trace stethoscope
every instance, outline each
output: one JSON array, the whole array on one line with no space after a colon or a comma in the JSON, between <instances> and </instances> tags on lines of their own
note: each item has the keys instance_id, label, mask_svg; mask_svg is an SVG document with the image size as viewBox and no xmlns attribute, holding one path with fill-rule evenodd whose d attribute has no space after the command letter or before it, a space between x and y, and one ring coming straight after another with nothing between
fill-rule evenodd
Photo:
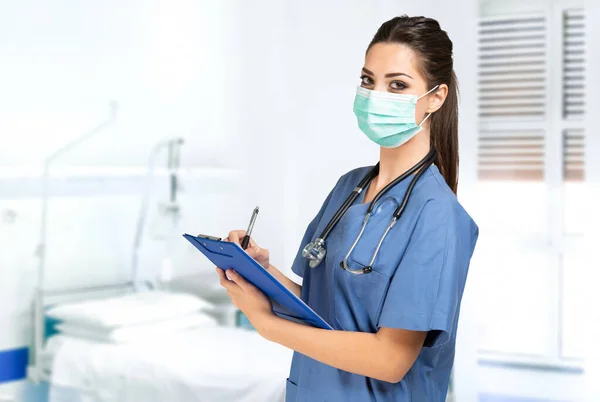
<instances>
[{"instance_id":1,"label":"stethoscope","mask_svg":"<svg viewBox=\"0 0 600 402\"><path fill-rule=\"evenodd\" d=\"M372 266L378 254L382 244L388 233L394 226L403 213L405 209L413 189L419 179L426 171L428 166L435 162L437 154L433 146L427 155L419 162L404 173L395 179L381 190L370 203L360 231L357 237L340 265L344 269L353 274L366 274L372 272ZM348 266L347 262L354 249L360 240L376 204L390 189L407 178L412 175L416 170L418 172L411 181L401 202L394 212L393 217L382 236L373 254L368 266L358 269L352 269ZM327 252L325 244L327 237L359 195L376 175L379 173L379 162L375 167L368 172L333 216L324 229L319 237L305 246L301 255L309 260L309 266L313 268L317 267L324 259Z\"/></svg>"}]
</instances>

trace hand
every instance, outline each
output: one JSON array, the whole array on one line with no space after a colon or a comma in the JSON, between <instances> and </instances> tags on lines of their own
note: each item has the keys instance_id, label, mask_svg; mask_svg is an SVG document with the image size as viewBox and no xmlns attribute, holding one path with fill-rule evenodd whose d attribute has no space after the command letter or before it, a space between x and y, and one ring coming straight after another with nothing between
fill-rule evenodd
<instances>
[{"instance_id":1,"label":"hand","mask_svg":"<svg viewBox=\"0 0 600 402\"><path fill-rule=\"evenodd\" d=\"M268 250L260 247L256 244L252 238L250 238L249 247L245 250L248 255L254 259L264 268L268 270L270 266L269 254ZM230 232L228 236L225 240L230 242L235 243L241 246L241 242L246 234L246 232L242 230L235 230Z\"/></svg>"},{"instance_id":2,"label":"hand","mask_svg":"<svg viewBox=\"0 0 600 402\"><path fill-rule=\"evenodd\" d=\"M242 311L257 331L262 334L262 330L269 319L275 317L273 312L271 303L264 293L245 279L239 274L230 268L225 272L220 268L216 268L217 272L220 278L220 284L225 288L233 303L238 309Z\"/></svg>"}]
</instances>

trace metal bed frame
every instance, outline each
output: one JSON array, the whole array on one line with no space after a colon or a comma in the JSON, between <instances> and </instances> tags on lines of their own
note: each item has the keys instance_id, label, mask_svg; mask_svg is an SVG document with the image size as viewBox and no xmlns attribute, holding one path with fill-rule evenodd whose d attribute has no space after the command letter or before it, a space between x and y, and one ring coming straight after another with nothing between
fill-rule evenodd
<instances>
[{"instance_id":1,"label":"metal bed frame","mask_svg":"<svg viewBox=\"0 0 600 402\"><path fill-rule=\"evenodd\" d=\"M75 148L96 134L101 132L115 122L119 105L115 102L111 102L108 119L89 131L81 135L55 151L44 161L42 178L41 213L40 238L37 250L38 265L37 272L37 285L35 291L33 305L33 353L30 353L30 363L27 372L30 379L36 384L48 375L44 373L41 365L40 358L45 336L45 317L44 313L45 297L53 295L67 295L80 292L79 290L69 289L54 291L47 291L44 287L45 275L47 226L49 189L50 167L53 162L61 156Z\"/></svg>"},{"instance_id":2,"label":"metal bed frame","mask_svg":"<svg viewBox=\"0 0 600 402\"><path fill-rule=\"evenodd\" d=\"M150 187L152 183L154 167L159 151L167 146L169 150L168 168L170 175L170 201L167 206L167 212L177 216L179 209L177 205L176 194L179 186L176 173L179 166L179 157L180 147L183 142L182 138L173 138L161 141L153 148L148 162L147 175L147 190L143 195L137 223L132 253L131 280L121 283L51 290L45 288L46 247L50 168L51 164L62 155L72 150L96 134L101 132L115 122L119 105L115 102L111 102L109 116L107 120L55 151L45 160L42 178L42 204L40 234L39 244L37 250L38 263L37 274L37 284L34 295L32 308L33 334L33 345L27 372L28 379L36 384L42 381L50 382L52 373L44 368L40 359L46 338L46 324L45 307L59 302L98 298L103 296L133 293L142 290L152 290L156 288L156 284L139 278L138 256L142 241L150 191Z\"/></svg>"}]
</instances>

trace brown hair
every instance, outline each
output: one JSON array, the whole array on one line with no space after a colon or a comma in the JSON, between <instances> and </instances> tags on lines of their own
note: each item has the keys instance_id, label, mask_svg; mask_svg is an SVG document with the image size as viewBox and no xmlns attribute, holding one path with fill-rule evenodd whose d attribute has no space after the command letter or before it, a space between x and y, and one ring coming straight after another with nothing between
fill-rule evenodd
<instances>
[{"instance_id":1,"label":"brown hair","mask_svg":"<svg viewBox=\"0 0 600 402\"><path fill-rule=\"evenodd\" d=\"M404 15L392 19L386 22L378 29L367 50L377 43L398 43L406 45L416 53L420 62L421 72L427 81L427 88L431 89L437 85L444 84L448 85L448 94L443 106L431 116L430 131L432 145L438 152L435 164L454 193L457 191L459 158L458 153L458 85L456 76L453 69L453 45L447 34L434 19L422 17L409 17Z\"/></svg>"}]
</instances>

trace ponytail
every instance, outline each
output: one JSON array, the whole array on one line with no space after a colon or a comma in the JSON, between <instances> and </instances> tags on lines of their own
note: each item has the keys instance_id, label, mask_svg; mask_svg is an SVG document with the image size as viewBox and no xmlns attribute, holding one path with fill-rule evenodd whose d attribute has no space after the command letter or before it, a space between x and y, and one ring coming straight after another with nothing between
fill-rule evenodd
<instances>
[{"instance_id":1,"label":"ponytail","mask_svg":"<svg viewBox=\"0 0 600 402\"><path fill-rule=\"evenodd\" d=\"M445 101L439 110L432 114L431 118L430 129L431 141L433 146L437 151L437 159L435 163L447 184L455 194L457 193L459 160L458 149L458 88L457 79L453 70L448 84L448 93Z\"/></svg>"}]
</instances>

